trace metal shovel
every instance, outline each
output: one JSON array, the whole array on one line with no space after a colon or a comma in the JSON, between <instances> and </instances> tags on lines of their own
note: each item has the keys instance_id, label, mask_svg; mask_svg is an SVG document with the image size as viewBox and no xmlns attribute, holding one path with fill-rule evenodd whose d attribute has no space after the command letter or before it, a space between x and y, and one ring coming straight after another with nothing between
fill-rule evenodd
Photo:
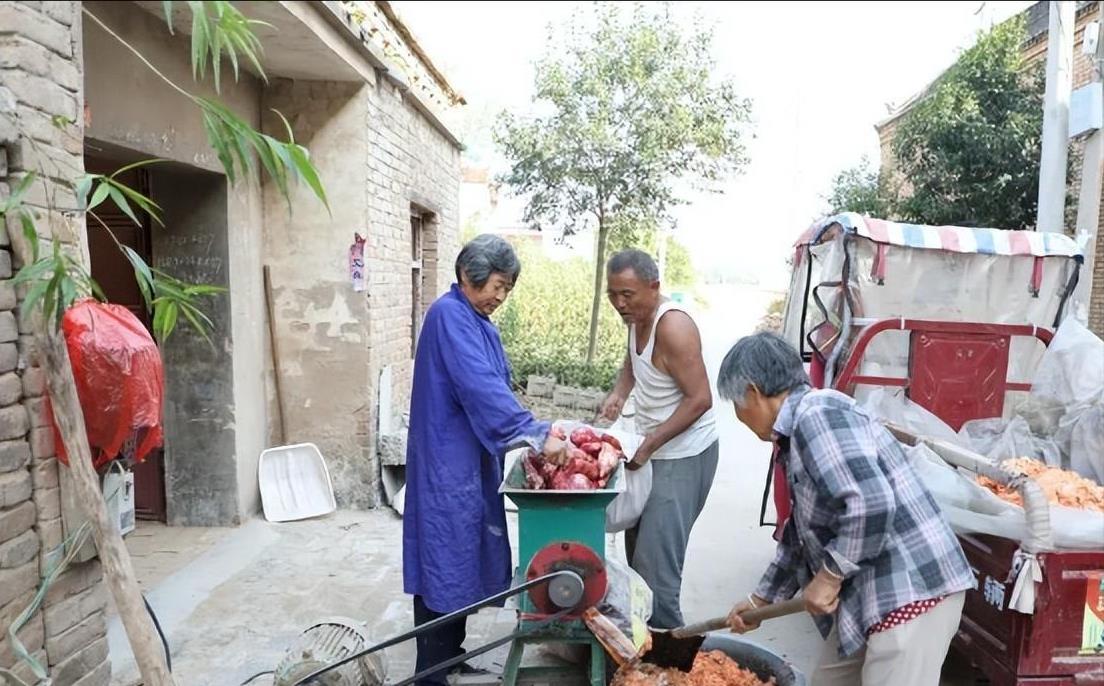
<instances>
[{"instance_id":1,"label":"metal shovel","mask_svg":"<svg viewBox=\"0 0 1104 686\"><path fill-rule=\"evenodd\" d=\"M702 622L684 626L667 632L652 632L652 649L643 656L643 661L662 667L671 667L686 671L690 670L705 638L704 634L728 627L727 615ZM748 610L740 615L746 623L756 624L762 621L798 613L805 609L803 598L797 597L792 599Z\"/></svg>"}]
</instances>

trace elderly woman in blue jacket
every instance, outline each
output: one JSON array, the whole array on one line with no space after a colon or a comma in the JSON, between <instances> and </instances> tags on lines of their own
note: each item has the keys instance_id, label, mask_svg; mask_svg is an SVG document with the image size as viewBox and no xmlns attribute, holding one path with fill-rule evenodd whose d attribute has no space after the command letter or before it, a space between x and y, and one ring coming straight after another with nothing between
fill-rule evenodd
<instances>
[{"instance_id":1,"label":"elderly woman in blue jacket","mask_svg":"<svg viewBox=\"0 0 1104 686\"><path fill-rule=\"evenodd\" d=\"M415 358L407 458L407 494L403 536L404 591L413 596L415 624L420 625L507 589L511 582L511 555L503 498L498 492L503 475L505 453L514 447L527 446L558 462L566 458L566 444L550 434L550 426L522 407L512 391L510 368L497 329L488 317L503 304L518 279L521 265L512 247L500 237L481 235L463 247L456 261L456 283L429 308L422 327ZM417 672L460 655L466 631L464 620L442 626L417 640ZM447 673L440 672L418 682L422 684L445 684Z\"/></svg>"}]
</instances>

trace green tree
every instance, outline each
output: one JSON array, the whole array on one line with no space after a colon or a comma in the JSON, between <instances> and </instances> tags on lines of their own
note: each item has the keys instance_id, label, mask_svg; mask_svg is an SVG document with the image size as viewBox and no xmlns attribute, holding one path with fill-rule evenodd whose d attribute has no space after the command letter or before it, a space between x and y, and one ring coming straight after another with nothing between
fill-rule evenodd
<instances>
[{"instance_id":1,"label":"green tree","mask_svg":"<svg viewBox=\"0 0 1104 686\"><path fill-rule=\"evenodd\" d=\"M621 223L615 222L611 229L608 247L610 253L630 248L636 248L649 253L658 261L659 253L658 245L660 231L654 222L632 222L632 226L625 226ZM668 235L666 239L666 251L665 270L663 276L664 285L671 287L689 287L696 284L697 278L689 252L685 246L678 242L676 236Z\"/></svg>"},{"instance_id":2,"label":"green tree","mask_svg":"<svg viewBox=\"0 0 1104 686\"><path fill-rule=\"evenodd\" d=\"M1018 229L1028 228L1035 224L1040 163L1044 84L1040 63L1026 68L1020 52L1027 32L1021 16L994 27L979 38L934 85L930 93L902 120L893 144L897 167L910 189L897 208L902 219L933 224L953 224Z\"/></svg>"},{"instance_id":3,"label":"green tree","mask_svg":"<svg viewBox=\"0 0 1104 686\"><path fill-rule=\"evenodd\" d=\"M598 236L586 361L594 362L606 249L612 227L619 221L668 221L670 208L682 201L677 186L681 179L706 188L746 165L744 131L750 115L750 102L738 96L732 81L716 79L712 31L696 24L686 31L672 21L669 5L634 4L629 10L616 3L597 3L589 25L578 15L567 28L550 35L547 54L536 66L534 109L538 114L526 119L504 112L497 127L496 140L513 167L503 178L515 191L528 197L526 219L543 229L575 230L594 226Z\"/></svg>"},{"instance_id":4,"label":"green tree","mask_svg":"<svg viewBox=\"0 0 1104 686\"><path fill-rule=\"evenodd\" d=\"M872 166L868 158L864 156L858 165L839 173L833 181L830 193L826 199L829 204L829 213L834 214L850 211L877 218L889 218L894 212L895 200L887 186L886 176Z\"/></svg>"}]
</instances>

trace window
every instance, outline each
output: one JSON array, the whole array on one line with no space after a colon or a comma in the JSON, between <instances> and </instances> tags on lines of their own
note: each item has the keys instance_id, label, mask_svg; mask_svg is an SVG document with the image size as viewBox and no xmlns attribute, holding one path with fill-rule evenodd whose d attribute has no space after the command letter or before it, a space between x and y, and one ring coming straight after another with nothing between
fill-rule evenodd
<instances>
[{"instance_id":1,"label":"window","mask_svg":"<svg viewBox=\"0 0 1104 686\"><path fill-rule=\"evenodd\" d=\"M427 218L413 206L411 212L411 340L411 358L414 357L422 319L423 307L423 229Z\"/></svg>"}]
</instances>

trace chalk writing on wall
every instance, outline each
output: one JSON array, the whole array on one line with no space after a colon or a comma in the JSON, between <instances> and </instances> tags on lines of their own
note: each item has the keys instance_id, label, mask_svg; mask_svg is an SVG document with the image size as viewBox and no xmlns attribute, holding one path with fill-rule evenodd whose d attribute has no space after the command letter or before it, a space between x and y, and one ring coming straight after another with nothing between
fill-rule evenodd
<instances>
[{"instance_id":1,"label":"chalk writing on wall","mask_svg":"<svg viewBox=\"0 0 1104 686\"><path fill-rule=\"evenodd\" d=\"M159 256L155 261L157 268L164 271L172 276L188 281L218 284L225 282L223 258L218 256L202 255L172 255L168 256Z\"/></svg>"}]
</instances>

